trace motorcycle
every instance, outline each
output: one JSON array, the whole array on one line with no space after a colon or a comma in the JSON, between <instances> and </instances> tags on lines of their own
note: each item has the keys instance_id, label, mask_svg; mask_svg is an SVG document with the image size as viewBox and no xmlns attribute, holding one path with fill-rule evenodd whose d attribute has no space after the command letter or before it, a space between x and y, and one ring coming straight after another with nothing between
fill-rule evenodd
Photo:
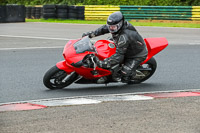
<instances>
[{"instance_id":1,"label":"motorcycle","mask_svg":"<svg viewBox=\"0 0 200 133\"><path fill-rule=\"evenodd\" d=\"M116 51L116 46L114 42L110 40L99 40L93 43L88 36L75 40L70 40L65 46L63 52L63 56L65 60L59 62L54 66L46 72L43 78L43 82L46 87L50 89L61 89L67 87L73 83L82 84L101 84L116 83L121 82L120 71L123 65L124 64L118 64L114 66L110 69L104 69L97 66L92 55L98 56L99 60L104 60L104 59L112 56ZM153 56L161 51L168 46L168 42L166 38L160 37L162 38L145 38L144 40L146 44L148 50L148 54L146 59L139 66L136 71L136 75L132 77L132 78L129 84L137 84L145 81L153 75L156 70L157 66L157 62Z\"/></svg>"}]
</instances>

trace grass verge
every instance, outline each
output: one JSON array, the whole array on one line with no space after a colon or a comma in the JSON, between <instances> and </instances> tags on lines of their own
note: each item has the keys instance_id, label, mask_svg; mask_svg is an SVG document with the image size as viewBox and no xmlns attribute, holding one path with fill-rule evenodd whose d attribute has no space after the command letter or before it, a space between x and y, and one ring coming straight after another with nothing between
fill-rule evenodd
<instances>
[{"instance_id":1,"label":"grass verge","mask_svg":"<svg viewBox=\"0 0 200 133\"><path fill-rule=\"evenodd\" d=\"M194 28L200 28L200 21L178 21L162 20L137 20L139 21L135 20L137 21L131 21L129 22L135 26L148 26L165 27L177 27ZM52 19L47 19L49 20L41 19L26 19L26 22L40 22L57 23L67 23L84 24L106 24L106 21L96 21L80 20L68 20Z\"/></svg>"}]
</instances>

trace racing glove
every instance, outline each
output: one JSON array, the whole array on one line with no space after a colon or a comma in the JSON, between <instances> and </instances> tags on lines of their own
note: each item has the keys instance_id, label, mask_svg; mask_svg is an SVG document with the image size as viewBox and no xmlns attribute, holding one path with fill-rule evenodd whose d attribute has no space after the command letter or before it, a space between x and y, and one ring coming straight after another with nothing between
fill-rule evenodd
<instances>
[{"instance_id":1,"label":"racing glove","mask_svg":"<svg viewBox=\"0 0 200 133\"><path fill-rule=\"evenodd\" d=\"M84 34L83 32L82 37L89 36L89 38L91 38L95 37L95 35L93 31L85 33Z\"/></svg>"}]
</instances>

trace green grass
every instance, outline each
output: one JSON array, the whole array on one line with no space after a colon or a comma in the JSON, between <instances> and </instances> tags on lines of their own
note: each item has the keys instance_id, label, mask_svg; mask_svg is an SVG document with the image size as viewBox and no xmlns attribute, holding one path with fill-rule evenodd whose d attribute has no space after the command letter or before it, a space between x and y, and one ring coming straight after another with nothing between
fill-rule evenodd
<instances>
[{"instance_id":1,"label":"green grass","mask_svg":"<svg viewBox=\"0 0 200 133\"><path fill-rule=\"evenodd\" d=\"M179 27L196 28L200 28L200 23L188 23L190 22L186 23L180 23L182 22L177 23L176 21L172 22L166 22L168 23L160 22L154 22L148 21L150 22L129 22L135 26L149 26L166 27ZM49 20L41 19L26 19L26 22L40 22L57 23L67 23L84 24L106 24L106 21L96 21L80 20L68 20L52 19L47 19Z\"/></svg>"},{"instance_id":2,"label":"green grass","mask_svg":"<svg viewBox=\"0 0 200 133\"><path fill-rule=\"evenodd\" d=\"M79 20L70 20L66 19L68 20L54 19L47 19L49 20L41 19L26 19L26 22L41 22L56 23L68 23L83 24L106 24L106 21L93 21Z\"/></svg>"}]
</instances>

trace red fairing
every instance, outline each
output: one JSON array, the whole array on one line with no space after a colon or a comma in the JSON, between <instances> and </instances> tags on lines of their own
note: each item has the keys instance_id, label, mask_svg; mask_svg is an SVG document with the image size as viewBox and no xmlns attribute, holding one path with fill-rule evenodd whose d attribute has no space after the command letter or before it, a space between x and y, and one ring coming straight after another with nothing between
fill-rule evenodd
<instances>
[{"instance_id":1,"label":"red fairing","mask_svg":"<svg viewBox=\"0 0 200 133\"><path fill-rule=\"evenodd\" d=\"M167 42L166 38L162 37L163 38L145 38L144 40L146 44L148 50L148 54L147 58L142 64L146 63L149 59L155 55L168 46L168 40Z\"/></svg>"},{"instance_id":2,"label":"red fairing","mask_svg":"<svg viewBox=\"0 0 200 133\"><path fill-rule=\"evenodd\" d=\"M66 59L68 63L71 64L72 63L71 58L74 57L75 53L76 54L75 48L74 50L73 44L77 42L79 40L70 40L65 46L63 51L63 55L65 59L65 61Z\"/></svg>"},{"instance_id":3,"label":"red fairing","mask_svg":"<svg viewBox=\"0 0 200 133\"><path fill-rule=\"evenodd\" d=\"M100 60L104 60L106 58L110 57L114 54L116 53L116 47L113 41L107 40L101 40L97 41L94 45L96 47L97 55L98 56Z\"/></svg>"},{"instance_id":4,"label":"red fairing","mask_svg":"<svg viewBox=\"0 0 200 133\"><path fill-rule=\"evenodd\" d=\"M92 74L92 71L94 71L94 68L89 68L81 67L79 68L74 68L75 72L84 77L88 79L92 79L101 77L110 75L111 73L111 71L101 68L97 67L96 66L95 71L99 74L96 75Z\"/></svg>"},{"instance_id":5,"label":"red fairing","mask_svg":"<svg viewBox=\"0 0 200 133\"><path fill-rule=\"evenodd\" d=\"M114 53L116 49L114 43L109 41L104 40L98 41L94 44L96 48L97 49L95 50L100 52L98 54L94 52L90 51L86 51L82 53L77 53L77 51L75 49L74 45L78 40L70 40L66 45L63 52L63 55L65 59L65 61L59 62L57 63L57 67L62 70L67 71L65 72L70 73L74 71L80 75L88 79L92 79L110 75L112 73L108 70L97 67L96 66L95 71L99 74L93 74L92 71L94 71L94 68L87 68L83 66L79 66L75 67L74 64L78 65L80 61L81 62L86 55L91 54L95 54L101 59L109 57Z\"/></svg>"},{"instance_id":6,"label":"red fairing","mask_svg":"<svg viewBox=\"0 0 200 133\"><path fill-rule=\"evenodd\" d=\"M69 74L74 71L73 67L70 65L65 61L61 61L56 64L56 65L60 70L64 70L65 72Z\"/></svg>"},{"instance_id":7,"label":"red fairing","mask_svg":"<svg viewBox=\"0 0 200 133\"><path fill-rule=\"evenodd\" d=\"M85 56L85 55L90 54L94 53L92 52L87 52L87 51L84 53L79 53L77 54L73 45L75 43L80 40L70 40L66 45L63 51L63 55L68 64L76 63L82 60Z\"/></svg>"},{"instance_id":8,"label":"red fairing","mask_svg":"<svg viewBox=\"0 0 200 133\"><path fill-rule=\"evenodd\" d=\"M67 73L69 74L74 71L73 65L72 67L68 62L67 64L66 57L67 57L66 54L74 54L75 52L76 51L72 49L75 49L73 48L73 44L79 40L70 40L65 46L63 51L63 55L65 59L64 61L61 61L56 64L56 65L59 69L63 70ZM72 50L69 50L70 49Z\"/></svg>"}]
</instances>

